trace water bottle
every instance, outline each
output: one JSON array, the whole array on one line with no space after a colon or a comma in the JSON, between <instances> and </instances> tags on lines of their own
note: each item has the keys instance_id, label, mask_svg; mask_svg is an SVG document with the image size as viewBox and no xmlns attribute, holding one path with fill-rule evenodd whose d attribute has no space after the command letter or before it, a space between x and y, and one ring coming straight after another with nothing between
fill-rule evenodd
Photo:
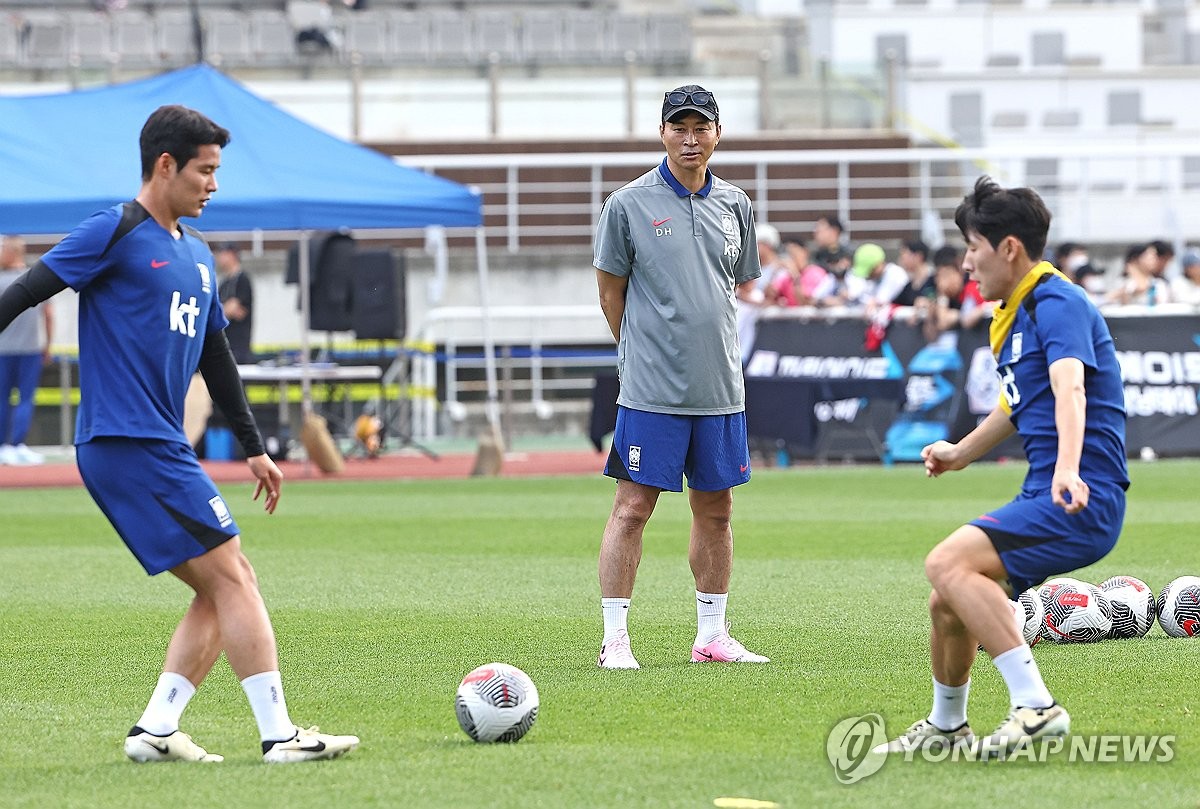
<instances>
[{"instance_id":1,"label":"water bottle","mask_svg":"<svg viewBox=\"0 0 1200 809\"><path fill-rule=\"evenodd\" d=\"M776 450L775 461L777 467L788 467L790 464L790 458L786 443L783 439L777 439L776 444Z\"/></svg>"}]
</instances>

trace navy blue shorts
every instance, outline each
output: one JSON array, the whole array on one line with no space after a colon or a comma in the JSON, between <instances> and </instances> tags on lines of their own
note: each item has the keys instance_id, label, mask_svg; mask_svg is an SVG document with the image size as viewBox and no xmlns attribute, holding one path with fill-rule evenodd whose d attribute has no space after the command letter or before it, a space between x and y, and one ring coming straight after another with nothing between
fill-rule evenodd
<instances>
[{"instance_id":1,"label":"navy blue shorts","mask_svg":"<svg viewBox=\"0 0 1200 809\"><path fill-rule=\"evenodd\" d=\"M203 470L192 447L184 443L149 439L97 438L77 446L76 457L81 476L92 497L148 574L155 575L203 554L239 534L239 530L215 485Z\"/></svg>"},{"instance_id":2,"label":"navy blue shorts","mask_svg":"<svg viewBox=\"0 0 1200 809\"><path fill-rule=\"evenodd\" d=\"M689 488L701 491L722 491L747 482L750 478L750 462L744 412L726 415L696 416L657 413L635 410L619 406L612 447L604 470L604 475L670 491L681 492L685 475Z\"/></svg>"},{"instance_id":3,"label":"navy blue shorts","mask_svg":"<svg viewBox=\"0 0 1200 809\"><path fill-rule=\"evenodd\" d=\"M1033 493L1022 491L1013 501L970 522L988 535L1004 564L1015 596L1053 576L1060 575L1094 563L1109 553L1116 543L1122 527L1126 502L1125 491L1117 485L1090 485L1088 506L1076 515L1069 515L1052 501L1049 488Z\"/></svg>"}]
</instances>

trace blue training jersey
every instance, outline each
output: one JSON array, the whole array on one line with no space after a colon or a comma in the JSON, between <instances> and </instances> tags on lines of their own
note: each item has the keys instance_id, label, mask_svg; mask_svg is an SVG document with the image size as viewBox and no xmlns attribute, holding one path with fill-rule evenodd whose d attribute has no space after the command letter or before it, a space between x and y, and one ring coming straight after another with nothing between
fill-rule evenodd
<instances>
[{"instance_id":1,"label":"blue training jersey","mask_svg":"<svg viewBox=\"0 0 1200 809\"><path fill-rule=\"evenodd\" d=\"M1059 359L1071 357L1083 362L1086 400L1086 420L1079 474L1087 484L1108 483L1127 488L1129 484L1126 462L1124 392L1120 368L1107 324L1081 288L1057 276L1048 276L1031 291L1019 308L998 360L1001 393L1011 408L1011 419L1021 437L1030 468L1023 488L1030 493L1050 488L1058 452L1058 436L1055 419L1055 399L1050 385L1049 366Z\"/></svg>"},{"instance_id":2,"label":"blue training jersey","mask_svg":"<svg viewBox=\"0 0 1200 809\"><path fill-rule=\"evenodd\" d=\"M41 258L43 263L79 294L80 405L74 441L79 445L102 435L187 441L183 428L184 401L191 377L195 373L208 329L223 330L228 323L218 299L213 254L196 230L181 225L182 236L176 240L137 202L128 202L92 215Z\"/></svg>"}]
</instances>

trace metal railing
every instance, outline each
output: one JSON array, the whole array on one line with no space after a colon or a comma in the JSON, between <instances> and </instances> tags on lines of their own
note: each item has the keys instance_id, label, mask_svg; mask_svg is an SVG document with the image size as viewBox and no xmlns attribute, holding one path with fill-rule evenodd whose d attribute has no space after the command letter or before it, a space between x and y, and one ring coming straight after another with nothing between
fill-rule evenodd
<instances>
[{"instance_id":1,"label":"metal railing","mask_svg":"<svg viewBox=\"0 0 1200 809\"><path fill-rule=\"evenodd\" d=\"M608 327L597 305L571 306L495 306L486 311L478 306L442 307L429 312L409 352L411 387L425 394L416 398L410 412L412 437L420 441L442 434L437 397L439 368L444 371L444 413L451 421L462 421L466 413L464 398L480 400L485 383L463 380L463 375L483 370L487 363L482 350L484 317L489 318L500 372L504 377L499 390L508 411L517 392L527 393L530 407L541 416L554 412L546 392L582 391L591 387L591 378L567 379L548 378L549 373L559 369L614 367L616 354ZM571 324L572 342L579 350L563 350L562 322ZM522 371L523 383L518 385L513 378L514 369Z\"/></svg>"},{"instance_id":2,"label":"metal railing","mask_svg":"<svg viewBox=\"0 0 1200 809\"><path fill-rule=\"evenodd\" d=\"M958 238L952 212L980 174L992 174L1003 186L1030 185L1040 192L1055 215L1049 239L1119 246L1161 237L1181 245L1200 236L1200 144L1113 146L1068 144L1050 152L1043 148L964 149L922 148L901 149L717 151L711 163L716 174L744 188L753 199L757 221L773 223L784 235L809 236L814 219L825 213L837 213L853 240L895 241L921 234L932 246ZM661 161L661 152L407 155L396 160L480 188L488 243L514 252L541 244L588 246L605 196Z\"/></svg>"}]
</instances>

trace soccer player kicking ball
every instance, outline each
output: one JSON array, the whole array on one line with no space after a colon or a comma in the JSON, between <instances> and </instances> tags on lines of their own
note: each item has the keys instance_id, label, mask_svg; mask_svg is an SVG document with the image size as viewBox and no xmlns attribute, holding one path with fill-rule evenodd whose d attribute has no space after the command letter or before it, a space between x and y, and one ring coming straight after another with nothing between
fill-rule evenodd
<instances>
[{"instance_id":1,"label":"soccer player kicking ball","mask_svg":"<svg viewBox=\"0 0 1200 809\"><path fill-rule=\"evenodd\" d=\"M990 329L990 344L998 364L1001 392L998 406L971 432L956 444L940 440L922 449L926 472L931 477L968 466L1016 431L1021 437L1030 467L1020 492L1013 501L960 527L930 551L924 566L933 589L930 597L933 706L930 714L876 752L902 752L930 744L969 745L978 755L1001 755L1036 740L1070 733L1070 717L1049 692L1004 600L1051 577L1097 562L1114 547L1121 529L1129 480L1126 469L1124 396L1120 372L1108 326L1082 289L1048 263L1035 259L1043 253L1051 215L1038 195L1029 188L1004 189L983 176L956 210L955 220L968 245L963 267L977 280L984 299L999 300ZM979 643L988 652L1009 688L1012 711L988 738L975 741L966 720L969 674Z\"/></svg>"},{"instance_id":2,"label":"soccer player kicking ball","mask_svg":"<svg viewBox=\"0 0 1200 809\"><path fill-rule=\"evenodd\" d=\"M125 754L135 761L222 761L178 729L181 713L223 650L245 691L261 733L263 759L274 764L332 758L354 749L360 739L298 728L289 718L281 682L274 633L251 566L241 551L239 529L215 486L202 469L182 430L184 399L192 374L198 369L236 433L257 483L254 498L265 492L265 511L273 513L279 502L282 473L267 455L243 392L234 359L223 330L228 324L218 298L213 255L199 233L178 219L199 216L218 186L214 177L230 133L199 113L181 106L162 106L148 118L140 135L142 186L136 198L87 218L0 296L0 331L19 314L69 286L79 292L80 406L75 439L78 468L90 494L150 576L168 570L196 593L168 645L164 668L143 715L124 740Z\"/></svg>"}]
</instances>

